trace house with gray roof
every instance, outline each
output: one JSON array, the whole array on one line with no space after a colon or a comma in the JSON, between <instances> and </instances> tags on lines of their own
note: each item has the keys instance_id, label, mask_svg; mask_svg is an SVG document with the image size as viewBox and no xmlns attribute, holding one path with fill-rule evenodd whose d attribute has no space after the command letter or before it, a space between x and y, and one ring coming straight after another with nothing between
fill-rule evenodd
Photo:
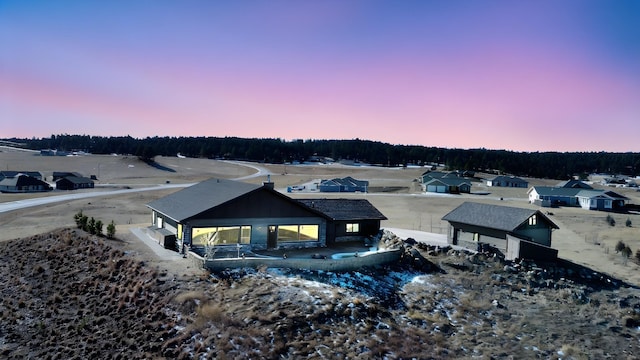
<instances>
[{"instance_id":1,"label":"house with gray roof","mask_svg":"<svg viewBox=\"0 0 640 360\"><path fill-rule=\"evenodd\" d=\"M365 199L293 199L275 190L272 182L258 185L223 179L210 179L146 204L152 210L152 223L149 229L157 240L166 247L172 247L183 253L187 248L201 254L214 248L216 253L248 253L252 251L312 248L329 246L338 241L361 240L377 234L380 229L380 221L387 218Z\"/></svg>"},{"instance_id":2,"label":"house with gray roof","mask_svg":"<svg viewBox=\"0 0 640 360\"><path fill-rule=\"evenodd\" d=\"M565 206L578 207L588 210L616 211L624 208L629 198L609 190L593 189L584 189L579 186L575 187L558 187L536 186L528 190L529 203L536 204L545 207Z\"/></svg>"},{"instance_id":3,"label":"house with gray roof","mask_svg":"<svg viewBox=\"0 0 640 360\"><path fill-rule=\"evenodd\" d=\"M528 190L528 197L530 203L539 205L544 207L559 206L578 206L578 200L576 196L582 189L574 187L560 187L538 186L534 186Z\"/></svg>"},{"instance_id":4,"label":"house with gray roof","mask_svg":"<svg viewBox=\"0 0 640 360\"><path fill-rule=\"evenodd\" d=\"M93 180L89 178L78 176L67 176L57 180L56 183L56 190L73 190L94 188L95 185Z\"/></svg>"},{"instance_id":5,"label":"house with gray roof","mask_svg":"<svg viewBox=\"0 0 640 360\"><path fill-rule=\"evenodd\" d=\"M327 216L327 243L335 242L361 240L375 236L379 232L381 225L381 220L386 220L386 217L366 199L299 199L298 201L310 208L321 212Z\"/></svg>"},{"instance_id":6,"label":"house with gray roof","mask_svg":"<svg viewBox=\"0 0 640 360\"><path fill-rule=\"evenodd\" d=\"M505 176L501 175L496 177L492 179L487 180L487 186L505 187L528 188L528 182L520 178L512 176Z\"/></svg>"},{"instance_id":7,"label":"house with gray roof","mask_svg":"<svg viewBox=\"0 0 640 360\"><path fill-rule=\"evenodd\" d=\"M449 229L447 237L450 244L462 246L474 250L488 246L503 253L508 260L519 258L542 259L549 260L557 258L557 250L551 249L552 231L559 227L539 210L471 202L465 202L444 216L442 219L449 222Z\"/></svg>"},{"instance_id":8,"label":"house with gray roof","mask_svg":"<svg viewBox=\"0 0 640 360\"><path fill-rule=\"evenodd\" d=\"M318 186L319 192L367 192L369 182L365 180L358 180L349 176L344 178L337 178L329 180L322 180Z\"/></svg>"},{"instance_id":9,"label":"house with gray roof","mask_svg":"<svg viewBox=\"0 0 640 360\"><path fill-rule=\"evenodd\" d=\"M471 181L464 178L454 177L444 177L440 178L435 178L428 181L422 184L422 188L424 192L447 193L455 194L464 193L470 193L471 185Z\"/></svg>"},{"instance_id":10,"label":"house with gray roof","mask_svg":"<svg viewBox=\"0 0 640 360\"><path fill-rule=\"evenodd\" d=\"M152 226L161 236L174 234L177 250L184 251L183 247L196 248L215 247L219 250L227 250L242 249L242 251L290 248L321 247L326 245L326 215L280 193L273 189L273 183L265 183L261 186L247 183L222 179L210 179L146 204L152 211ZM162 240L166 245L168 240Z\"/></svg>"},{"instance_id":11,"label":"house with gray roof","mask_svg":"<svg viewBox=\"0 0 640 360\"><path fill-rule=\"evenodd\" d=\"M583 209L592 210L596 210L613 211L624 208L629 198L609 190L581 190L576 195L579 204Z\"/></svg>"},{"instance_id":12,"label":"house with gray roof","mask_svg":"<svg viewBox=\"0 0 640 360\"><path fill-rule=\"evenodd\" d=\"M36 178L26 175L20 173L13 177L3 178L0 182L0 192L5 193L18 193L39 192L43 192L52 190L52 187L48 183Z\"/></svg>"}]
</instances>

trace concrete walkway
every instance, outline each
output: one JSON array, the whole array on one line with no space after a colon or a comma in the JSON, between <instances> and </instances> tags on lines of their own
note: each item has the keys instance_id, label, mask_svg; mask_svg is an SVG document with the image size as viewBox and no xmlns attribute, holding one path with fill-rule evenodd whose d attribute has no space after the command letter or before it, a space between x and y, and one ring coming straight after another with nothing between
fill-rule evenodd
<instances>
[{"instance_id":1,"label":"concrete walkway","mask_svg":"<svg viewBox=\"0 0 640 360\"><path fill-rule=\"evenodd\" d=\"M134 227L129 230L135 237L145 244L155 253L159 260L168 261L172 261L183 260L183 256L177 252L169 249L166 249L162 246L146 232L143 228Z\"/></svg>"},{"instance_id":2,"label":"concrete walkway","mask_svg":"<svg viewBox=\"0 0 640 360\"><path fill-rule=\"evenodd\" d=\"M393 233L397 236L403 239L412 238L419 242L434 246L445 246L449 245L447 242L447 236L444 234L433 233L414 230L395 228L391 228L385 227L384 230L387 230Z\"/></svg>"}]
</instances>

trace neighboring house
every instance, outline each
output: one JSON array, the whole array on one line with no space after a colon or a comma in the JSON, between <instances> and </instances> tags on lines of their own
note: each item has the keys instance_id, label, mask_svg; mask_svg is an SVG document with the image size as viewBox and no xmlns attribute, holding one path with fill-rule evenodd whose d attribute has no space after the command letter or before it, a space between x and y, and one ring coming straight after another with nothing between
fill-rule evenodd
<instances>
[{"instance_id":1,"label":"neighboring house","mask_svg":"<svg viewBox=\"0 0 640 360\"><path fill-rule=\"evenodd\" d=\"M10 171L6 170L4 171L0 171L0 180L8 178L14 178L21 174L29 176L38 180L43 180L42 174L40 172L34 171Z\"/></svg>"},{"instance_id":2,"label":"neighboring house","mask_svg":"<svg viewBox=\"0 0 640 360\"><path fill-rule=\"evenodd\" d=\"M487 180L487 186L506 187L528 188L528 182L520 178L511 176L498 176L492 179Z\"/></svg>"},{"instance_id":3,"label":"neighboring house","mask_svg":"<svg viewBox=\"0 0 640 360\"><path fill-rule=\"evenodd\" d=\"M582 189L580 188L564 187L534 186L528 190L528 197L530 203L539 205L544 207L557 206L578 206L578 200L576 196Z\"/></svg>"},{"instance_id":4,"label":"neighboring house","mask_svg":"<svg viewBox=\"0 0 640 360\"><path fill-rule=\"evenodd\" d=\"M386 217L366 199L299 199L298 201L310 208L319 211L327 216L327 243L344 241L361 240L374 236L379 232L381 224L381 220L386 220Z\"/></svg>"},{"instance_id":5,"label":"neighboring house","mask_svg":"<svg viewBox=\"0 0 640 360\"><path fill-rule=\"evenodd\" d=\"M558 183L555 187L560 188L567 188L588 189L593 189L593 187L583 181L572 179L573 180L569 180Z\"/></svg>"},{"instance_id":6,"label":"neighboring house","mask_svg":"<svg viewBox=\"0 0 640 360\"><path fill-rule=\"evenodd\" d=\"M444 177L440 178L436 178L429 180L425 183L422 184L423 191L429 192L458 194L459 193L470 193L471 186L471 182L467 179L455 177Z\"/></svg>"},{"instance_id":7,"label":"neighboring house","mask_svg":"<svg viewBox=\"0 0 640 360\"><path fill-rule=\"evenodd\" d=\"M0 180L0 192L7 193L16 193L39 192L49 191L52 190L51 186L47 183L39 179L26 175L22 174L18 174L17 176Z\"/></svg>"},{"instance_id":8,"label":"neighboring house","mask_svg":"<svg viewBox=\"0 0 640 360\"><path fill-rule=\"evenodd\" d=\"M536 186L528 190L529 202L535 204L545 207L558 206L566 206L581 207L588 210L597 210L614 211L624 208L629 198L612 191L608 191L595 189L583 189L579 187L554 187Z\"/></svg>"},{"instance_id":9,"label":"neighboring house","mask_svg":"<svg viewBox=\"0 0 640 360\"><path fill-rule=\"evenodd\" d=\"M349 176L344 178L337 178L329 180L322 180L318 186L319 192L367 192L369 182L355 179Z\"/></svg>"},{"instance_id":10,"label":"neighboring house","mask_svg":"<svg viewBox=\"0 0 640 360\"><path fill-rule=\"evenodd\" d=\"M581 190L576 195L579 204L583 209L592 210L598 210L613 211L624 208L629 198L611 191L595 190Z\"/></svg>"},{"instance_id":11,"label":"neighboring house","mask_svg":"<svg viewBox=\"0 0 640 360\"><path fill-rule=\"evenodd\" d=\"M430 181L434 179L451 178L460 178L460 177L457 172L453 172L431 171L427 171L421 175L421 181L423 184Z\"/></svg>"},{"instance_id":12,"label":"neighboring house","mask_svg":"<svg viewBox=\"0 0 640 360\"><path fill-rule=\"evenodd\" d=\"M484 245L488 245L504 253L507 260L513 260L517 258L544 259L549 260L557 258L557 250L550 248L552 239L552 231L559 227L538 210L469 202L465 202L444 216L442 219L449 222L449 229L447 237L450 244L457 245L472 249L478 249Z\"/></svg>"},{"instance_id":13,"label":"neighboring house","mask_svg":"<svg viewBox=\"0 0 640 360\"><path fill-rule=\"evenodd\" d=\"M326 215L280 193L274 190L271 182L259 185L220 179L210 179L146 204L152 211L152 225L160 242L168 243L167 238L173 236L176 240L177 250L184 251L183 245L203 251L207 247L213 246L218 250L242 251L291 248L318 247L326 246L327 240L326 228L328 219Z\"/></svg>"},{"instance_id":14,"label":"neighboring house","mask_svg":"<svg viewBox=\"0 0 640 360\"><path fill-rule=\"evenodd\" d=\"M68 176L63 178L56 181L56 189L61 190L74 190L81 189L94 188L94 181L90 178L74 176Z\"/></svg>"}]
</instances>

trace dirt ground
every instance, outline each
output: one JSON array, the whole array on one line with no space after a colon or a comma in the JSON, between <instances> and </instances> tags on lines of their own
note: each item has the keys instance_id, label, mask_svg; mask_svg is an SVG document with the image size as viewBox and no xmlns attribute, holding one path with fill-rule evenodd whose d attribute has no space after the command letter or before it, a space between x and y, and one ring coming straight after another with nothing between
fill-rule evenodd
<instances>
[{"instance_id":1,"label":"dirt ground","mask_svg":"<svg viewBox=\"0 0 640 360\"><path fill-rule=\"evenodd\" d=\"M440 218L464 201L476 201L520 207L538 208L527 202L527 189L500 188L488 187L479 180L473 183L472 194L458 195L429 195L420 192L416 180L427 168L379 168L336 165L296 165L244 164L213 160L166 157L157 158L158 167L150 166L132 156L112 155L91 155L68 157L49 157L29 152L0 148L0 169L9 170L40 171L50 182L53 171L69 171L78 172L85 176L97 175L96 190L131 188L161 184L189 184L214 177L235 179L246 177L259 171L254 166L268 170L277 189L284 191L288 186L301 185L314 180L347 176L370 181L371 193L360 194L294 193L288 195L296 198L325 197L366 198L389 218L381 226L439 233L445 233L448 225ZM560 257L605 273L633 284L640 285L640 267L632 260L625 262L621 255L615 252L616 242L622 241L630 247L634 254L640 247L640 214L612 214L617 226L609 226L605 220L608 213L571 208L541 209L553 213L548 216L561 228L554 232L552 246L559 250ZM117 227L117 236L127 241L131 251L148 252L148 248L130 235L128 228L148 226L150 222L150 210L144 205L177 189L164 190L100 197L53 204L0 213L0 241L27 237L74 225L73 215L79 211L107 223L113 220ZM45 194L0 194L0 203L16 201L35 197L60 195L68 192L53 191ZM629 189L618 188L614 191L629 197L634 204L640 204L640 193ZM557 180L527 179L531 185L554 185ZM260 183L267 180L266 175L242 180L253 183ZM176 273L192 271L176 267ZM632 227L624 226L627 219L631 220Z\"/></svg>"}]
</instances>

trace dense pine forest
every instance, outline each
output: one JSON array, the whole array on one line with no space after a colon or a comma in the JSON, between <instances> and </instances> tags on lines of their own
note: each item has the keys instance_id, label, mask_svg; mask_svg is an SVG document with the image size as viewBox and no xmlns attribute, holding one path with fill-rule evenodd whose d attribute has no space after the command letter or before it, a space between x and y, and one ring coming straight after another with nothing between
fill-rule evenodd
<instances>
[{"instance_id":1,"label":"dense pine forest","mask_svg":"<svg viewBox=\"0 0 640 360\"><path fill-rule=\"evenodd\" d=\"M5 139L32 150L53 149L68 151L83 151L95 154L131 154L150 161L155 155L172 156L179 154L189 157L244 160L273 163L304 161L321 158L329 158L336 161L347 160L382 166L397 166L442 164L450 169L481 171L542 178L563 179L595 172L603 172L636 176L640 171L640 153L578 152L517 152L505 150L477 149L452 149L413 145L397 145L360 139L346 140L299 140L287 141L279 139L223 137L158 137L134 138L130 136L110 137L65 134L52 136L48 138L16 139Z\"/></svg>"}]
</instances>

